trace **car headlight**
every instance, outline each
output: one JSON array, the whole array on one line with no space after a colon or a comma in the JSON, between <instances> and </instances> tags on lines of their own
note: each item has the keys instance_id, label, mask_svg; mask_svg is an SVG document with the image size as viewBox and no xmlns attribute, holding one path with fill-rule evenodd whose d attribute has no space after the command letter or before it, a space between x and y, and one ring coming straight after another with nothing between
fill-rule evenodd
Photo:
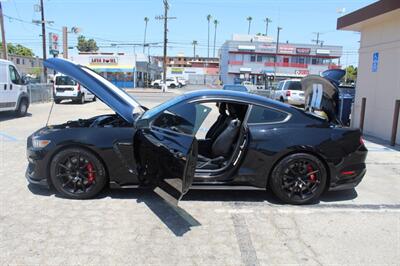
<instances>
[{"instance_id":1,"label":"car headlight","mask_svg":"<svg viewBox=\"0 0 400 266\"><path fill-rule=\"evenodd\" d=\"M32 146L35 148L43 148L47 146L51 141L49 140L43 140L37 139L33 139L32 142Z\"/></svg>"}]
</instances>

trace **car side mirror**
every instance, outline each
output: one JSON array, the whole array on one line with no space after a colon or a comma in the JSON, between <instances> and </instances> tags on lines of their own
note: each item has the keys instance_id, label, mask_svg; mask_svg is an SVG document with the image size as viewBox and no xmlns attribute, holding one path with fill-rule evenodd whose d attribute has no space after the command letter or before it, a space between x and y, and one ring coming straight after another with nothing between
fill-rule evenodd
<instances>
[{"instance_id":1,"label":"car side mirror","mask_svg":"<svg viewBox=\"0 0 400 266\"><path fill-rule=\"evenodd\" d=\"M135 121L134 126L134 127L138 129L140 128L144 129L145 128L149 128L150 126L149 120L147 119L139 119Z\"/></svg>"},{"instance_id":2,"label":"car side mirror","mask_svg":"<svg viewBox=\"0 0 400 266\"><path fill-rule=\"evenodd\" d=\"M25 75L21 77L21 85L28 85L29 83L29 79L28 81L27 75L26 77Z\"/></svg>"}]
</instances>

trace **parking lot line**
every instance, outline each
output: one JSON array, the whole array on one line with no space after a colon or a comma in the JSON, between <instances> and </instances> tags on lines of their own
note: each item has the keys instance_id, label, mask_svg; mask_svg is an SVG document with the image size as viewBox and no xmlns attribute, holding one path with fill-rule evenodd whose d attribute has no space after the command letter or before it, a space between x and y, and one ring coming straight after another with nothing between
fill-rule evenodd
<instances>
[{"instance_id":1,"label":"parking lot line","mask_svg":"<svg viewBox=\"0 0 400 266\"><path fill-rule=\"evenodd\" d=\"M8 141L17 141L17 138L14 137L3 132L0 132L0 137L2 137L2 138L7 140Z\"/></svg>"}]
</instances>

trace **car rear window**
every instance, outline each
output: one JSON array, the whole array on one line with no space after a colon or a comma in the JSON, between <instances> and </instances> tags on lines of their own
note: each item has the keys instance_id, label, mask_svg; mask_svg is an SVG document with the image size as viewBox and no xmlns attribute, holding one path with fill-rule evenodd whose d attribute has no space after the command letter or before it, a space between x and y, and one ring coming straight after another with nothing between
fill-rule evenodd
<instances>
[{"instance_id":1,"label":"car rear window","mask_svg":"<svg viewBox=\"0 0 400 266\"><path fill-rule=\"evenodd\" d=\"M75 86L77 84L75 80L74 80L68 76L57 76L56 79L55 85L64 85Z\"/></svg>"},{"instance_id":2,"label":"car rear window","mask_svg":"<svg viewBox=\"0 0 400 266\"><path fill-rule=\"evenodd\" d=\"M286 82L285 86L285 90L302 90L301 82L299 81L289 81L287 82Z\"/></svg>"},{"instance_id":3,"label":"car rear window","mask_svg":"<svg viewBox=\"0 0 400 266\"><path fill-rule=\"evenodd\" d=\"M284 121L287 118L288 114L277 110L266 107L254 105L251 110L251 112L248 119L248 123L275 123Z\"/></svg>"}]
</instances>

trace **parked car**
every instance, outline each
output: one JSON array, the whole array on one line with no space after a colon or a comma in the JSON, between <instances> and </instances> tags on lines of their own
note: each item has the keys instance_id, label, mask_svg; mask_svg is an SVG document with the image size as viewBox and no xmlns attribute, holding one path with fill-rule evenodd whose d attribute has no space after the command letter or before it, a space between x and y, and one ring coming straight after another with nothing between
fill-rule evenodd
<instances>
[{"instance_id":1,"label":"parked car","mask_svg":"<svg viewBox=\"0 0 400 266\"><path fill-rule=\"evenodd\" d=\"M247 87L243 85L233 84L229 84L231 85L224 85L222 88L222 90L227 90L243 92L247 92L249 91Z\"/></svg>"},{"instance_id":2,"label":"parked car","mask_svg":"<svg viewBox=\"0 0 400 266\"><path fill-rule=\"evenodd\" d=\"M53 87L54 103L59 104L63 100L71 100L74 102L82 104L88 101L95 101L96 99L95 95L93 94L83 86L72 78L68 76L61 74L57 74L54 76Z\"/></svg>"},{"instance_id":3,"label":"parked car","mask_svg":"<svg viewBox=\"0 0 400 266\"><path fill-rule=\"evenodd\" d=\"M367 150L363 143L360 130L342 127L336 120L336 88L328 85L322 87L322 93L315 95L312 89L312 80L308 79L306 94L310 104L306 110L322 110L329 115L327 120L312 113L285 104L252 94L227 90L200 90L178 96L151 109L144 108L140 103L93 71L60 58L50 58L43 63L45 67L54 69L74 78L90 90L117 113L70 121L62 124L43 127L27 138L27 155L29 164L25 175L30 183L54 187L63 196L76 199L93 198L108 184L111 188L151 187L162 197L175 205L189 189L245 188L270 189L282 201L293 204L302 204L314 201L326 190L352 189L360 183L366 171L365 162ZM210 126L204 137L197 136L206 120ZM211 111L216 111L215 116L210 116Z\"/></svg>"},{"instance_id":4,"label":"parked car","mask_svg":"<svg viewBox=\"0 0 400 266\"><path fill-rule=\"evenodd\" d=\"M280 81L276 89L273 93L273 98L282 102L285 102L292 105L304 105L305 98L304 97L304 93L301 86L301 81L297 79L287 79L289 80Z\"/></svg>"},{"instance_id":5,"label":"parked car","mask_svg":"<svg viewBox=\"0 0 400 266\"><path fill-rule=\"evenodd\" d=\"M0 60L0 111L15 111L17 116L25 116L27 112L29 107L30 101L27 89L27 81L19 73L15 65L11 61L5 60Z\"/></svg>"},{"instance_id":6,"label":"parked car","mask_svg":"<svg viewBox=\"0 0 400 266\"><path fill-rule=\"evenodd\" d=\"M186 80L183 78L177 78L178 81L180 85L180 87L183 87L187 85L187 80Z\"/></svg>"},{"instance_id":7,"label":"parked car","mask_svg":"<svg viewBox=\"0 0 400 266\"><path fill-rule=\"evenodd\" d=\"M178 79L174 77L175 78L167 78L166 81L167 87L172 88L180 87L182 86ZM164 83L165 82L161 79L157 79L159 80L154 80L151 84L152 87L157 88L161 88Z\"/></svg>"}]
</instances>

